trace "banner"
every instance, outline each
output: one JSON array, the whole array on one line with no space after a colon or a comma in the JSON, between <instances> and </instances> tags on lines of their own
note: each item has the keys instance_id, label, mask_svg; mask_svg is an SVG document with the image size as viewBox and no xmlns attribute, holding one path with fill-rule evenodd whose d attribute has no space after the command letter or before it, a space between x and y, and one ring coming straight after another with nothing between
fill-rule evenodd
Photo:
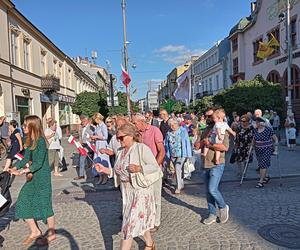
<instances>
[{"instance_id":1,"label":"banner","mask_svg":"<svg viewBox=\"0 0 300 250\"><path fill-rule=\"evenodd\" d=\"M174 96L176 100L178 100L182 101L188 106L190 101L191 95L191 67L189 67L189 69L182 74L182 75L178 77L176 81L178 86L174 93Z\"/></svg>"}]
</instances>

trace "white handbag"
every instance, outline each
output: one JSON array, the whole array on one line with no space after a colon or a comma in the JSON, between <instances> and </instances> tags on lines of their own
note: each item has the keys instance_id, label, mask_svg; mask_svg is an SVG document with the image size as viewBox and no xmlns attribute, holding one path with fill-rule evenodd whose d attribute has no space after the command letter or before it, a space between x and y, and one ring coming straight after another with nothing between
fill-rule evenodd
<instances>
[{"instance_id":1,"label":"white handbag","mask_svg":"<svg viewBox=\"0 0 300 250\"><path fill-rule=\"evenodd\" d=\"M195 167L193 163L192 163L190 159L187 159L184 164L184 177L191 175L189 174L195 171Z\"/></svg>"}]
</instances>

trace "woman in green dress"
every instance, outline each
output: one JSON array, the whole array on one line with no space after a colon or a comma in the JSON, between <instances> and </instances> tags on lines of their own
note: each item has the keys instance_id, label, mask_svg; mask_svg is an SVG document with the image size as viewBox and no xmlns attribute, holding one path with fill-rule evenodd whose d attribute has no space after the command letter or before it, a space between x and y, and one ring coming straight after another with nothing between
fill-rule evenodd
<instances>
[{"instance_id":1,"label":"woman in green dress","mask_svg":"<svg viewBox=\"0 0 300 250\"><path fill-rule=\"evenodd\" d=\"M26 175L27 182L25 183L20 192L16 204L16 219L24 219L31 231L30 235L23 241L24 245L29 245L38 238L37 244L46 244L52 241L56 238L54 226L54 213L52 207L52 197L51 176L51 172L48 160L48 151L41 120L38 116L30 115L25 118L23 128L26 135L25 150L24 158L16 164L14 168L10 169L11 174L18 175ZM48 237L42 238L42 233L38 226L37 221L42 220L43 222L48 224Z\"/></svg>"}]
</instances>

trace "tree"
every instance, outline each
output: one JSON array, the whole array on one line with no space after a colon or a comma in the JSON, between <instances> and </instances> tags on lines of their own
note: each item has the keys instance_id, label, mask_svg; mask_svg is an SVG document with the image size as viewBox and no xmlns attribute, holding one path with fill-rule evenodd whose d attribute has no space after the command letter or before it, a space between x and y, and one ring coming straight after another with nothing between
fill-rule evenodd
<instances>
[{"instance_id":1,"label":"tree","mask_svg":"<svg viewBox=\"0 0 300 250\"><path fill-rule=\"evenodd\" d=\"M235 111L239 114L244 114L249 111L253 112L255 109L259 108L263 110L270 109L275 110L280 113L282 112L284 103L282 95L282 90L280 85L271 83L265 80L259 75L252 80L248 80L240 81L232 86L231 88L225 90L218 94L213 97L213 101L214 105L218 105L223 107L227 113L231 113Z\"/></svg>"},{"instance_id":2,"label":"tree","mask_svg":"<svg viewBox=\"0 0 300 250\"><path fill-rule=\"evenodd\" d=\"M191 111L193 111L197 113L203 113L209 108L214 106L213 100L213 96L206 96L198 100L196 100L196 102L195 106L192 106Z\"/></svg>"},{"instance_id":3,"label":"tree","mask_svg":"<svg viewBox=\"0 0 300 250\"><path fill-rule=\"evenodd\" d=\"M106 93L102 92L89 92L85 91L77 95L74 103L72 106L72 112L78 115L84 114L90 117L93 116L94 113L98 112L102 114L103 116L107 116L108 112L106 97Z\"/></svg>"}]
</instances>

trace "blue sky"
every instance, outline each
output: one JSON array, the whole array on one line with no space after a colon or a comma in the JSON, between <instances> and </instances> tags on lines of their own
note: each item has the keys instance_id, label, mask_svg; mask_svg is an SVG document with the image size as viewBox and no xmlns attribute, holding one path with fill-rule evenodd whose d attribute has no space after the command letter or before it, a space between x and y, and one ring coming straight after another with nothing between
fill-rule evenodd
<instances>
[{"instance_id":1,"label":"blue sky","mask_svg":"<svg viewBox=\"0 0 300 250\"><path fill-rule=\"evenodd\" d=\"M144 98L148 87L147 82L151 81L154 88L161 80L165 79L168 73L176 66L185 62L189 56L200 54L211 47L215 42L227 36L231 28L243 17L250 15L250 0L201 0L126 0L127 22L127 39L130 43L128 48L130 65L136 64L136 69L130 68L130 74L132 78L132 89L137 88L137 92L132 99ZM80 56L85 56L87 50L88 57L93 49L99 53L97 63L106 68L106 60L110 61L111 71L120 79L121 52L123 41L121 0L13 0L17 8L36 26L62 50L71 57ZM120 80L116 86L120 89Z\"/></svg>"}]
</instances>

